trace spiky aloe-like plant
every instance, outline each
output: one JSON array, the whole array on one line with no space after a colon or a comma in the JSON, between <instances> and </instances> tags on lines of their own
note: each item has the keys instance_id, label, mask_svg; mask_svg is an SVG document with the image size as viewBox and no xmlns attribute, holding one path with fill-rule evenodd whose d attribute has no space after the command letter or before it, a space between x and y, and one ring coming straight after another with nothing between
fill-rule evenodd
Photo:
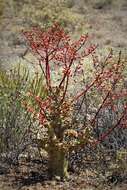
<instances>
[{"instance_id":1,"label":"spiky aloe-like plant","mask_svg":"<svg viewBox=\"0 0 127 190\"><path fill-rule=\"evenodd\" d=\"M0 158L2 157L11 163L17 163L19 155L32 143L31 138L32 132L31 134L30 130L34 129L34 123L31 117L29 112L25 111L21 105L22 104L23 94L27 94L26 93L32 85L32 87L34 92L37 96L37 94L42 95L43 91L40 82L42 83L43 79L40 77L34 76L30 79L28 70L24 67L18 66L9 71L0 71Z\"/></svg>"},{"instance_id":2,"label":"spiky aloe-like plant","mask_svg":"<svg viewBox=\"0 0 127 190\"><path fill-rule=\"evenodd\" d=\"M116 123L96 140L92 138L92 129L96 127L96 120L98 115L102 109L105 109L110 106L114 112L117 111L115 105L115 101L126 96L127 92L124 88L119 92L119 85L123 79L122 71L124 67L124 63L121 59L121 52L119 53L118 60L113 61L112 51L110 51L107 57L103 61L98 58L95 53L97 46L88 44L88 35L82 35L79 40L75 41L76 42L71 41L70 36L66 34L64 30L57 24L55 24L46 31L39 28L33 28L32 30L23 32L26 38L31 51L37 57L38 63L45 78L46 98L42 98L41 96L36 96L33 92L29 92L29 97L33 98L35 102L35 106L29 105L27 102L25 105L35 118L39 120L41 127L45 129L46 133L38 142L39 146L47 152L49 156L49 169L51 176L59 176L63 178L68 176L68 166L67 155L68 153L88 144L95 145L103 140L117 127L122 125L126 126L126 109L126 102L124 99L121 111L118 115ZM94 111L91 115L87 110L85 113L84 122L81 122L76 118L83 104L81 103L75 115L75 106L78 100L85 97L93 91L93 89L97 96L97 102L92 103L89 107L90 110L94 109ZM93 65L92 70L93 68L92 75L85 82L80 80L81 76L85 69L85 61L88 57L92 58ZM91 99L95 100L93 95Z\"/></svg>"}]
</instances>

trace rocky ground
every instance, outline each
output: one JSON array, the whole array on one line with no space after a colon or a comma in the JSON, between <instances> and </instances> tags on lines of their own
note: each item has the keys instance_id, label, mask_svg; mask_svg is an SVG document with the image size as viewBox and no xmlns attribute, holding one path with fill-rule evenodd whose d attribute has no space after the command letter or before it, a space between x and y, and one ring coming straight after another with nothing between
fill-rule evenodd
<instances>
[{"instance_id":1,"label":"rocky ground","mask_svg":"<svg viewBox=\"0 0 127 190\"><path fill-rule=\"evenodd\" d=\"M124 180L124 181L116 176L108 178L104 175L100 173L96 172L98 171L93 169L89 169L92 167L86 167L85 173L84 171L76 172L70 172L70 176L68 180L66 181L60 181L58 177L54 180L50 180L47 173L46 163L44 162L39 162L38 160L34 160L30 162L21 162L19 166L8 167L8 165L3 166L5 165L0 166L0 190L52 190L102 190L100 189L109 190L126 190L127 186L127 181L126 176ZM96 168L95 166L94 164L94 168Z\"/></svg>"},{"instance_id":2,"label":"rocky ground","mask_svg":"<svg viewBox=\"0 0 127 190\"><path fill-rule=\"evenodd\" d=\"M79 33L85 32L89 32L92 42L99 44L99 49L112 48L116 50L121 49L126 52L127 46L127 40L126 36L127 32L127 0L121 0L113 1L115 0L110 0L109 3L101 3L104 2L108 2L104 0L96 0L86 1L86 3L82 0L78 1L78 3L74 0L74 6L71 10L73 15L77 14L82 20L80 24L84 27ZM5 7L0 26L0 66L6 68L10 68L12 64L19 62L23 62L21 56L24 52L26 48L25 49L25 44L21 33L22 29L27 28L32 24L28 22L30 20L25 18L22 14L18 15L15 10L17 8L10 5L12 4L7 4L7 6ZM40 10L36 4L35 6L36 10ZM74 31L74 33L77 37L79 34ZM78 23L74 23L75 25ZM114 4L110 3L113 2ZM24 3L25 5L25 0Z\"/></svg>"}]
</instances>

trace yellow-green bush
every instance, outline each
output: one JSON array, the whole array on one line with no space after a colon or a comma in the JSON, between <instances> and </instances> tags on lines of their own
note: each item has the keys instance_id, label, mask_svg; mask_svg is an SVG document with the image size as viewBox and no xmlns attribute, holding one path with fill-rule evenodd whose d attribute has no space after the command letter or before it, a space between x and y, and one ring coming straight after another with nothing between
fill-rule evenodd
<instances>
[{"instance_id":1,"label":"yellow-green bush","mask_svg":"<svg viewBox=\"0 0 127 190\"><path fill-rule=\"evenodd\" d=\"M12 6L14 10L13 14L18 17L23 19L28 25L40 25L41 27L46 26L46 27L50 25L54 22L58 22L62 24L65 27L75 31L79 31L83 30L84 26L83 21L84 23L84 18L81 14L77 12L74 6L74 2L71 0L63 1L65 0L46 0L48 1L42 0L36 0L38 1L29 0L21 2L14 0L12 0L11 5Z\"/></svg>"},{"instance_id":2,"label":"yellow-green bush","mask_svg":"<svg viewBox=\"0 0 127 190\"><path fill-rule=\"evenodd\" d=\"M3 14L3 11L5 4L4 0L0 0L0 19Z\"/></svg>"},{"instance_id":3,"label":"yellow-green bush","mask_svg":"<svg viewBox=\"0 0 127 190\"><path fill-rule=\"evenodd\" d=\"M22 103L27 92L32 88L34 93L37 95L41 93L43 93L42 85L39 84L42 83L43 78L39 77L37 78L36 76L31 79L30 79L28 71L24 68L19 67L9 72L4 71L0 71L0 153L6 155L6 159L11 159L11 163L13 160L14 162L18 160L18 158L19 154L23 152L32 141L31 137L30 128L33 129L35 124L29 113L23 108Z\"/></svg>"}]
</instances>

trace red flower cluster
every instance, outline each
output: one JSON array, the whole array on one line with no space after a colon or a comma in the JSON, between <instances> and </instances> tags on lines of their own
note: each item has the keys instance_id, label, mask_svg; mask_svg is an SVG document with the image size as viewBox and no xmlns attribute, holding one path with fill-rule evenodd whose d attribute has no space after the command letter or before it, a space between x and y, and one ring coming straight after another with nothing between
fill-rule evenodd
<instances>
[{"instance_id":1,"label":"red flower cluster","mask_svg":"<svg viewBox=\"0 0 127 190\"><path fill-rule=\"evenodd\" d=\"M111 106L114 111L116 110L115 106L114 101L125 97L127 96L127 93L124 89L124 92L114 91L114 88L118 89L117 85L119 81L123 80L122 72L124 67L124 63L121 63L121 51L120 53L118 61L114 63L112 60L113 55L111 51L104 61L100 61L96 55L95 51L98 45L91 45L88 47L86 47L86 43L88 40L88 34L80 36L80 39L74 42L71 42L70 38L65 32L58 24L54 24L53 26L46 31L42 30L39 28L34 28L30 31L23 32L28 42L29 47L31 48L32 52L37 58L46 80L47 95L47 99L43 100L37 96L33 96L39 108L38 118L42 126L48 120L47 115L48 111L48 115L52 110L52 105L54 105L54 110L58 110L62 107L60 106L65 103L65 98L67 102L69 96L68 91L69 82L73 75L75 78L75 73L81 71L83 68L82 60L86 57L90 55L93 59L93 66L95 70L94 75L92 82L86 84L83 90L81 91L73 97L71 97L71 105L76 102L79 98L83 96L87 93L93 88L98 90L102 96L102 102L97 111L94 118L90 122L94 127L97 116L102 109L106 107ZM51 77L51 73L54 67L58 69L62 67L61 79L56 88ZM126 118L126 113L124 111L124 116L122 115L119 120L115 127L113 125L113 128L108 131L100 137L100 141L110 134L110 133L114 128L119 125L123 122L123 126L127 125ZM61 109L59 113L62 113ZM55 66L52 65L55 64Z\"/></svg>"}]
</instances>

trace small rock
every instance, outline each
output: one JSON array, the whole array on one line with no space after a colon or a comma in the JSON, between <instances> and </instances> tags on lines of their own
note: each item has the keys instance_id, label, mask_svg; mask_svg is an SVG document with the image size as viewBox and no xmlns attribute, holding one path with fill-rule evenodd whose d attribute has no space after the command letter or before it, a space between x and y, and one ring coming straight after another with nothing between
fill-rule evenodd
<instances>
[{"instance_id":1,"label":"small rock","mask_svg":"<svg viewBox=\"0 0 127 190\"><path fill-rule=\"evenodd\" d=\"M60 181L61 180L60 176L55 176L55 180Z\"/></svg>"},{"instance_id":2,"label":"small rock","mask_svg":"<svg viewBox=\"0 0 127 190\"><path fill-rule=\"evenodd\" d=\"M56 181L54 180L55 181L51 181L51 185L54 186L56 185Z\"/></svg>"},{"instance_id":3,"label":"small rock","mask_svg":"<svg viewBox=\"0 0 127 190\"><path fill-rule=\"evenodd\" d=\"M39 190L40 189L42 188L42 184L41 183L37 183L36 186Z\"/></svg>"}]
</instances>

